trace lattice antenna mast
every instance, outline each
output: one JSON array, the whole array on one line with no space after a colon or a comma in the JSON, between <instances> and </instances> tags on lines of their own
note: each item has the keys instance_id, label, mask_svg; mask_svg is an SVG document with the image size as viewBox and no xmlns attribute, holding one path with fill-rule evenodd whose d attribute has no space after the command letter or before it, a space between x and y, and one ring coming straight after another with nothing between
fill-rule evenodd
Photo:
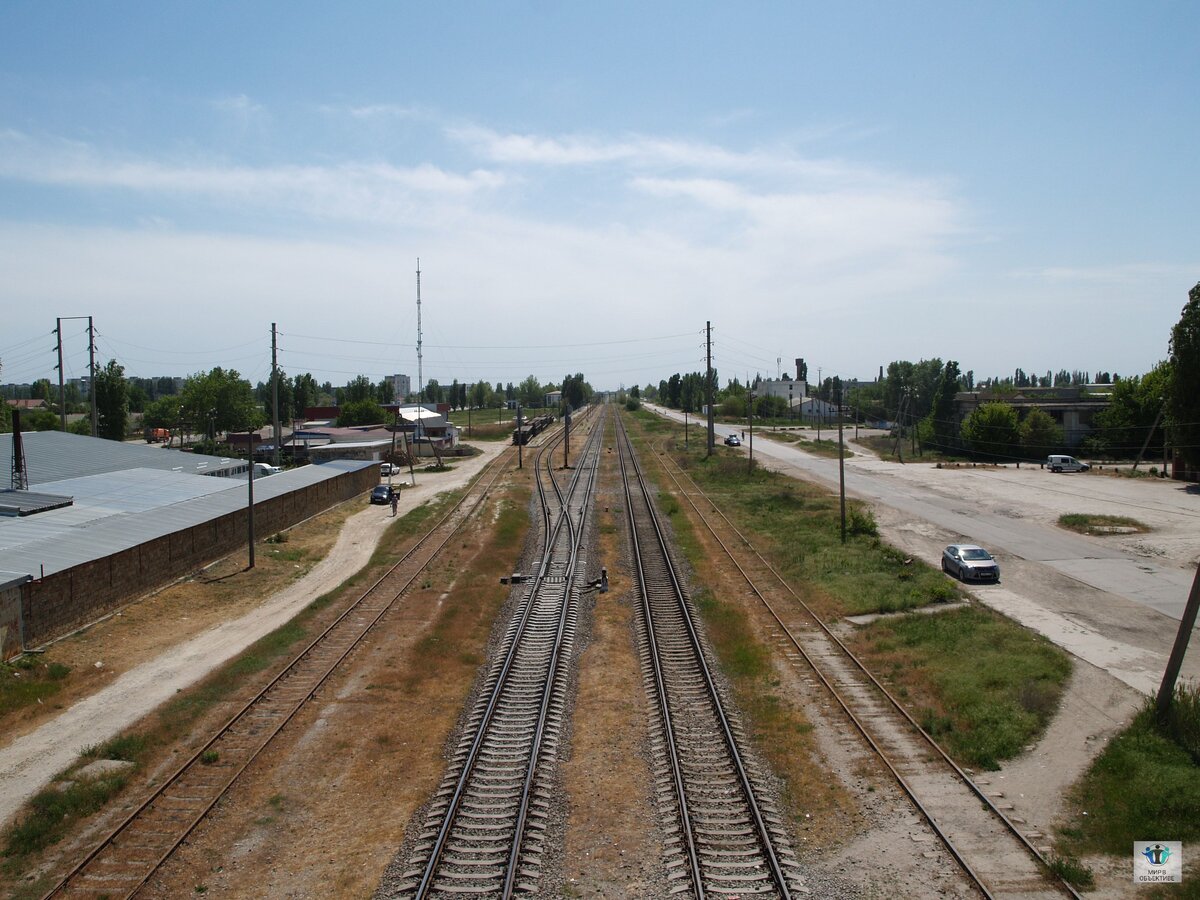
<instances>
[{"instance_id":1,"label":"lattice antenna mast","mask_svg":"<svg viewBox=\"0 0 1200 900\"><path fill-rule=\"evenodd\" d=\"M421 305L420 274L420 265L419 258L417 258L416 283L417 317L417 346L416 344L418 363L418 403L423 402L422 342Z\"/></svg>"},{"instance_id":2,"label":"lattice antenna mast","mask_svg":"<svg viewBox=\"0 0 1200 900\"><path fill-rule=\"evenodd\" d=\"M13 453L10 485L12 490L28 490L28 482L20 419L20 409L13 409L11 414L13 431L12 442L12 449Z\"/></svg>"}]
</instances>

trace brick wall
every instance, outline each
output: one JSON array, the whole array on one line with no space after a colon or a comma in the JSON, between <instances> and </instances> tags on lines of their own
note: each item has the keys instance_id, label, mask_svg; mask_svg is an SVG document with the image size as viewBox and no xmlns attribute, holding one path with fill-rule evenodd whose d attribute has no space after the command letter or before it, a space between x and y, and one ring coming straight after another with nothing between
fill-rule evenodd
<instances>
[{"instance_id":1,"label":"brick wall","mask_svg":"<svg viewBox=\"0 0 1200 900\"><path fill-rule=\"evenodd\" d=\"M20 586L20 601L24 617L25 645L33 648L83 626L154 589L186 575L246 544L248 527L245 507L214 519L97 560L91 561ZM255 533L260 539L291 526L334 505L366 491L378 483L378 468L368 467L357 472L348 472L284 495L255 503ZM3 659L12 657L11 644L19 648L19 637L1 634ZM0 633L7 625L5 600L0 596Z\"/></svg>"},{"instance_id":2,"label":"brick wall","mask_svg":"<svg viewBox=\"0 0 1200 900\"><path fill-rule=\"evenodd\" d=\"M9 659L21 652L20 620L22 595L21 585L15 584L0 590L0 659Z\"/></svg>"}]
</instances>

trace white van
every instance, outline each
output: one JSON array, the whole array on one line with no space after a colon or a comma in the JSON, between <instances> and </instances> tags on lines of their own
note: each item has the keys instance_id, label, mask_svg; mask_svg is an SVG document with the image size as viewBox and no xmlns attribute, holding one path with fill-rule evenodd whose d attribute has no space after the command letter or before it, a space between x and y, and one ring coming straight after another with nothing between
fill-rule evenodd
<instances>
[{"instance_id":1,"label":"white van","mask_svg":"<svg viewBox=\"0 0 1200 900\"><path fill-rule=\"evenodd\" d=\"M1047 459L1045 464L1051 471L1056 473L1063 472L1082 472L1090 470L1089 464L1080 461L1071 456L1065 455L1050 455Z\"/></svg>"}]
</instances>

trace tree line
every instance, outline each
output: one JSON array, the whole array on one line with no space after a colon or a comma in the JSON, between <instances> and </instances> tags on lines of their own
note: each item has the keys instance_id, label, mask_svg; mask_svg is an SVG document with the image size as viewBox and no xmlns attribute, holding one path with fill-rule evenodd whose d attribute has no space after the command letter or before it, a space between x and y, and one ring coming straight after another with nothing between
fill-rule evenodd
<instances>
[{"instance_id":1,"label":"tree line","mask_svg":"<svg viewBox=\"0 0 1200 900\"><path fill-rule=\"evenodd\" d=\"M200 436L213 442L217 434L258 429L271 420L277 397L280 422L287 424L304 416L306 409L333 405L340 411L336 422L342 426L376 424L389 420L383 407L396 401L393 382L386 378L376 383L363 374L340 386L317 382L311 372L290 376L280 371L276 386L269 380L253 386L235 370L218 367L189 376L180 383L169 377L154 379L127 378L117 360L111 360L96 373L97 435L119 441L128 437L131 417L139 414L144 428L163 428L180 437ZM427 403L447 403L453 409L501 407L514 400L529 408L543 407L546 394L561 389L564 401L576 409L591 401L594 391L581 372L565 376L560 385L543 383L531 374L516 385L486 382L441 384L432 378L414 400ZM89 413L90 405L75 384L65 385L66 406L60 408L58 390L45 378L32 385L27 399L43 399L47 408L22 412L22 430L59 430L63 414ZM0 432L12 431L11 407L0 403ZM90 415L69 424L71 432L91 435Z\"/></svg>"},{"instance_id":2,"label":"tree line","mask_svg":"<svg viewBox=\"0 0 1200 900\"><path fill-rule=\"evenodd\" d=\"M1105 408L1095 413L1079 452L1096 458L1135 458L1145 446L1157 450L1169 445L1194 469L1200 468L1200 282L1190 290L1178 323L1171 330L1168 358L1143 375L1123 376L1111 371L1058 370L1035 376L1018 367L1011 376L976 379L974 371L962 372L956 360L892 361L877 381L844 386L836 375L808 386L808 395L831 403L856 421L890 425L925 447L949 455L964 455L984 460L1037 459L1065 449L1068 436L1046 411L1013 403L1016 393L1028 388L1069 390L1105 400ZM706 403L708 383L704 373L676 374L642 390L645 398L679 410L699 413ZM713 373L714 412L738 419L747 416L747 397L763 378L757 375L748 387L735 379L719 390ZM794 415L783 398L754 396L754 415L765 420ZM964 392L980 392L982 401L960 422L955 396Z\"/></svg>"}]
</instances>

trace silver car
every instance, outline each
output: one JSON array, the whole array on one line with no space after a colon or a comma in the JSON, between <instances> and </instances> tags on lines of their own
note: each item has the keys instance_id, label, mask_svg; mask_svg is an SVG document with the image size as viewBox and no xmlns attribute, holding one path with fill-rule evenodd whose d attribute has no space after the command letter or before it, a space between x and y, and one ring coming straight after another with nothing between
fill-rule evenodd
<instances>
[{"instance_id":1,"label":"silver car","mask_svg":"<svg viewBox=\"0 0 1200 900\"><path fill-rule=\"evenodd\" d=\"M999 565L989 552L977 545L963 544L953 544L946 547L942 555L942 568L944 572L951 574L963 581L982 581L999 582Z\"/></svg>"}]
</instances>

